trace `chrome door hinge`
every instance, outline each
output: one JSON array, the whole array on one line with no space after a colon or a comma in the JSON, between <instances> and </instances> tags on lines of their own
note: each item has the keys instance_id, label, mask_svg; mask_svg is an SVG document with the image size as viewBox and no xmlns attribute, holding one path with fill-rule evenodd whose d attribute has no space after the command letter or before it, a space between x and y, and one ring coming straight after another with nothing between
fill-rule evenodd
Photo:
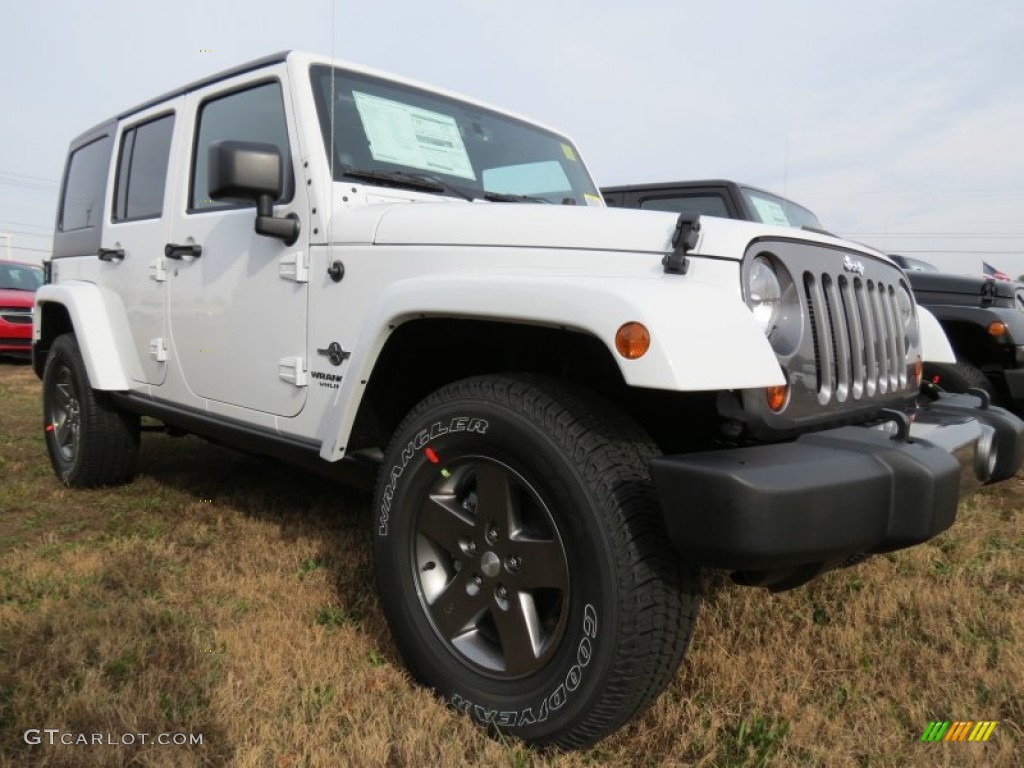
<instances>
[{"instance_id":1,"label":"chrome door hinge","mask_svg":"<svg viewBox=\"0 0 1024 768\"><path fill-rule=\"evenodd\" d=\"M279 275L284 279L291 280L298 283L308 283L309 269L308 258L306 252L302 251L295 251L282 258L279 267Z\"/></svg>"},{"instance_id":2,"label":"chrome door hinge","mask_svg":"<svg viewBox=\"0 0 1024 768\"><path fill-rule=\"evenodd\" d=\"M279 360L279 378L288 382L297 387L303 387L307 386L307 374L304 368L304 359L301 357L286 357Z\"/></svg>"},{"instance_id":3,"label":"chrome door hinge","mask_svg":"<svg viewBox=\"0 0 1024 768\"><path fill-rule=\"evenodd\" d=\"M163 338L154 338L149 341L149 356L158 362L166 362L168 355L166 343Z\"/></svg>"}]
</instances>

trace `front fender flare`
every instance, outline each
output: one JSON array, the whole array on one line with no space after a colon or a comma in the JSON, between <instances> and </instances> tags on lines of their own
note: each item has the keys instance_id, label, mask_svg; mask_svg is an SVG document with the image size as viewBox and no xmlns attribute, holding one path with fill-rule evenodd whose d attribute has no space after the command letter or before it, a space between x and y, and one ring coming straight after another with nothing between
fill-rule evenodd
<instances>
[{"instance_id":1,"label":"front fender flare","mask_svg":"<svg viewBox=\"0 0 1024 768\"><path fill-rule=\"evenodd\" d=\"M932 363L956 363L956 358L947 336L941 325L933 313L918 304L918 313L922 352L922 361Z\"/></svg>"},{"instance_id":2,"label":"front fender flare","mask_svg":"<svg viewBox=\"0 0 1024 768\"><path fill-rule=\"evenodd\" d=\"M40 286L35 296L33 339L37 344L43 335L44 306L50 304L61 305L68 312L86 367L91 387L98 390L130 390L132 378L142 380L141 366L135 355L130 331L129 321L120 298L114 293L93 283L74 280Z\"/></svg>"},{"instance_id":3,"label":"front fender flare","mask_svg":"<svg viewBox=\"0 0 1024 768\"><path fill-rule=\"evenodd\" d=\"M588 333L605 344L629 386L678 391L709 391L770 386L786 383L772 348L736 291L709 282L683 281L674 276L634 279L626 289L620 279L566 275L501 275L499 284L493 275L448 275L395 282L384 291L366 317L335 404L321 424L321 456L329 461L341 458L365 385L391 330L412 319L427 316L548 325ZM614 351L614 336L620 325L632 321L642 322L651 332L651 349L638 360L625 360Z\"/></svg>"}]
</instances>

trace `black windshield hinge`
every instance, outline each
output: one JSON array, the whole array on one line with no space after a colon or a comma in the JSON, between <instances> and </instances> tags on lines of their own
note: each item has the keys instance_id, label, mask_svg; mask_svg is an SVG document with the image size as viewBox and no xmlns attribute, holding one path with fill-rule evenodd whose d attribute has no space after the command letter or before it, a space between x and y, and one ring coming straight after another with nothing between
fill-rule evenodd
<instances>
[{"instance_id":1,"label":"black windshield hinge","mask_svg":"<svg viewBox=\"0 0 1024 768\"><path fill-rule=\"evenodd\" d=\"M980 290L982 306L991 306L994 302L997 292L995 279L990 278L986 278L983 283Z\"/></svg>"},{"instance_id":2,"label":"black windshield hinge","mask_svg":"<svg viewBox=\"0 0 1024 768\"><path fill-rule=\"evenodd\" d=\"M684 213L679 215L671 242L673 249L672 253L665 255L662 260L665 273L686 275L690 264L685 254L696 246L700 231L699 216Z\"/></svg>"}]
</instances>

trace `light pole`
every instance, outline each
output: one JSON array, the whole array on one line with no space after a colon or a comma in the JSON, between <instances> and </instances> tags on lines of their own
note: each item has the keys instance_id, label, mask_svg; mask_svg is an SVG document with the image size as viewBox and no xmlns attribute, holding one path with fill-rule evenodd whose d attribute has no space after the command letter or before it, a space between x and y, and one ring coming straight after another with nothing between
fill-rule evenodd
<instances>
[{"instance_id":1,"label":"light pole","mask_svg":"<svg viewBox=\"0 0 1024 768\"><path fill-rule=\"evenodd\" d=\"M4 233L0 233L0 238L4 238L6 241L6 260L11 261L11 246L13 238L11 234Z\"/></svg>"}]
</instances>

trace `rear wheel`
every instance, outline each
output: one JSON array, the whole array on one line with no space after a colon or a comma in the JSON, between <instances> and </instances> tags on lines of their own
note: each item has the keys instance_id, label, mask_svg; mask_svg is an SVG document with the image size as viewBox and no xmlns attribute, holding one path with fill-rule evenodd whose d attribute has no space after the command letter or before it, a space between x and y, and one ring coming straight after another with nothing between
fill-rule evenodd
<instances>
[{"instance_id":1,"label":"rear wheel","mask_svg":"<svg viewBox=\"0 0 1024 768\"><path fill-rule=\"evenodd\" d=\"M139 417L116 408L104 393L92 390L76 338L73 334L64 334L55 340L49 350L43 376L43 396L44 428L48 452L55 472L65 484L74 487L90 487L128 482L134 476L138 453L140 428Z\"/></svg>"},{"instance_id":2,"label":"rear wheel","mask_svg":"<svg viewBox=\"0 0 1024 768\"><path fill-rule=\"evenodd\" d=\"M649 480L648 461L658 453L636 426L608 404L556 381L528 376L487 376L450 384L417 406L398 429L386 455L377 492L376 567L382 602L402 655L416 677L480 722L536 743L578 748L602 738L652 701L674 675L689 640L698 604L698 575L681 568L668 542Z\"/></svg>"}]
</instances>

